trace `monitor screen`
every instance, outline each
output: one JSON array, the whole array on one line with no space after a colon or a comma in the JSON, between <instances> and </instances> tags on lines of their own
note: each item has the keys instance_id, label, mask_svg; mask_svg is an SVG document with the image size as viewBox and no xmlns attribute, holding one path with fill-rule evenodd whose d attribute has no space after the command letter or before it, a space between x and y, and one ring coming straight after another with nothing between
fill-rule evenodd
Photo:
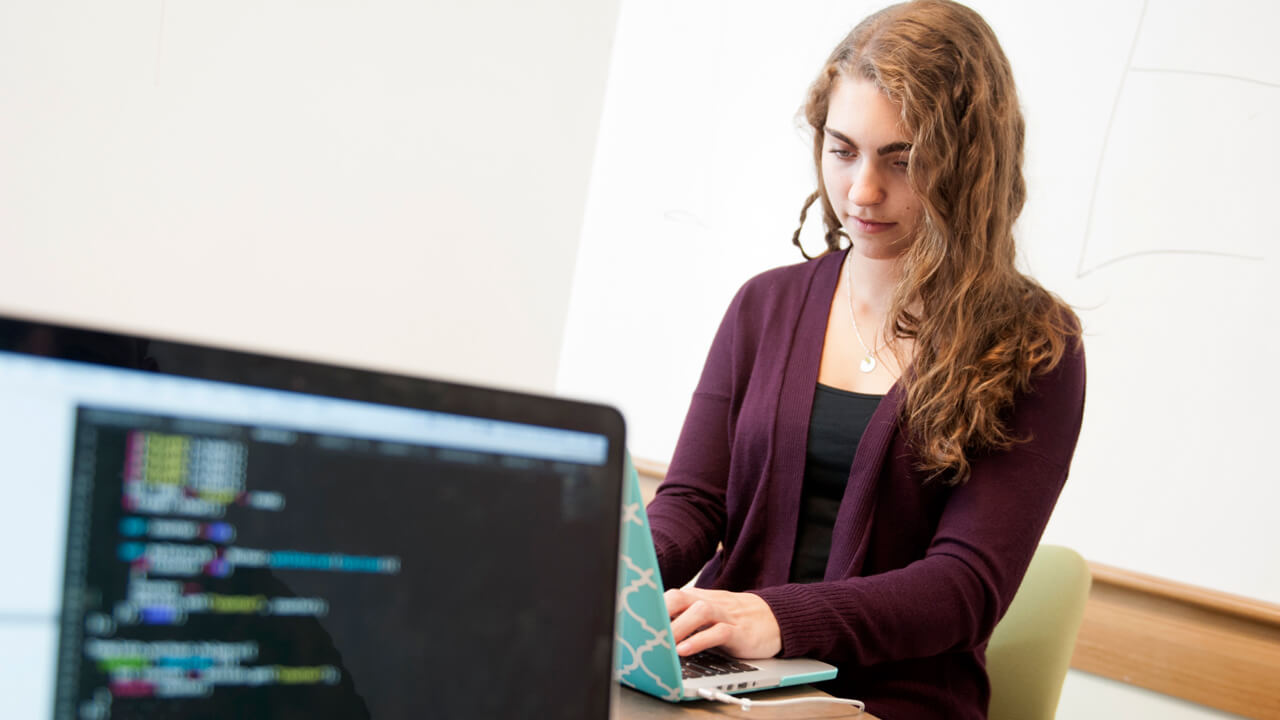
<instances>
[{"instance_id":1,"label":"monitor screen","mask_svg":"<svg viewBox=\"0 0 1280 720\"><path fill-rule=\"evenodd\" d=\"M6 590L0 597L0 647L7 648L0 688L14 717L99 718L172 717L594 717L607 716L623 437L617 413L600 406L6 319L0 325L0 447L6 502L0 505L0 550Z\"/></svg>"}]
</instances>

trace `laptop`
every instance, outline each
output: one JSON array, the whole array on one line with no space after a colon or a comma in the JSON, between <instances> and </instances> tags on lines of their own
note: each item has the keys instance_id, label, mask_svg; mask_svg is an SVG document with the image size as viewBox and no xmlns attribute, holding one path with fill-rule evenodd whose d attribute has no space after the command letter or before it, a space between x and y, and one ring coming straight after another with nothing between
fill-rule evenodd
<instances>
[{"instance_id":1,"label":"laptop","mask_svg":"<svg viewBox=\"0 0 1280 720\"><path fill-rule=\"evenodd\" d=\"M834 678L838 671L833 665L810 659L740 659L709 651L682 658L677 653L671 640L671 627L663 596L664 590L637 473L628 456L626 460L622 515L623 537L619 573L615 675L622 684L671 702L702 698L698 690L719 690L733 694L817 682Z\"/></svg>"},{"instance_id":2,"label":"laptop","mask_svg":"<svg viewBox=\"0 0 1280 720\"><path fill-rule=\"evenodd\" d=\"M0 596L0 690L7 717L83 720L134 718L606 718L615 684L611 676L624 432L620 414L603 406L0 316L0 565L5 591Z\"/></svg>"}]
</instances>

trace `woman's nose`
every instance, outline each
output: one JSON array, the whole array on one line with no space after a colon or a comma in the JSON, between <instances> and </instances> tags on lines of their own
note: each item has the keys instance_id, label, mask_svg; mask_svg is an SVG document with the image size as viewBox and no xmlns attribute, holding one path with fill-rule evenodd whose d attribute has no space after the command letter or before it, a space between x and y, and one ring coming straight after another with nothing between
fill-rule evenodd
<instances>
[{"instance_id":1,"label":"woman's nose","mask_svg":"<svg viewBox=\"0 0 1280 720\"><path fill-rule=\"evenodd\" d=\"M865 207L879 204L885 200L885 191L872 162L863 162L858 165L854 172L849 191L849 200L856 205Z\"/></svg>"}]
</instances>

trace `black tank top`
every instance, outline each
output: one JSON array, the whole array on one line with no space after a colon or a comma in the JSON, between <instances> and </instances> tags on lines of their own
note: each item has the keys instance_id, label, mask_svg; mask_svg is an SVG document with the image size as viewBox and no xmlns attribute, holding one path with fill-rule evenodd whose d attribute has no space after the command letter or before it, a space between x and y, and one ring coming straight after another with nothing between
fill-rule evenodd
<instances>
[{"instance_id":1,"label":"black tank top","mask_svg":"<svg viewBox=\"0 0 1280 720\"><path fill-rule=\"evenodd\" d=\"M853 460L860 440L874 412L883 396L852 392L817 384L809 428L798 526L794 553L791 565L790 581L800 583L817 582L823 579L831 548L833 526L847 485Z\"/></svg>"}]
</instances>

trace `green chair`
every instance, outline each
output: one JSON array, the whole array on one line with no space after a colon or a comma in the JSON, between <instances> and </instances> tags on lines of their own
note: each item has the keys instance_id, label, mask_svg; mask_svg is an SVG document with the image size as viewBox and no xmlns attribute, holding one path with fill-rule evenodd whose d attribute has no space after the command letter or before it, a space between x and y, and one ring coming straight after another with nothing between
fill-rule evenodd
<instances>
[{"instance_id":1,"label":"green chair","mask_svg":"<svg viewBox=\"0 0 1280 720\"><path fill-rule=\"evenodd\" d=\"M1065 547L1042 545L1037 550L1022 583L1007 612L994 629L987 650L987 669L992 684L988 720L1052 720L1055 715L1091 584L1091 577L1087 564L1077 552Z\"/></svg>"}]
</instances>

